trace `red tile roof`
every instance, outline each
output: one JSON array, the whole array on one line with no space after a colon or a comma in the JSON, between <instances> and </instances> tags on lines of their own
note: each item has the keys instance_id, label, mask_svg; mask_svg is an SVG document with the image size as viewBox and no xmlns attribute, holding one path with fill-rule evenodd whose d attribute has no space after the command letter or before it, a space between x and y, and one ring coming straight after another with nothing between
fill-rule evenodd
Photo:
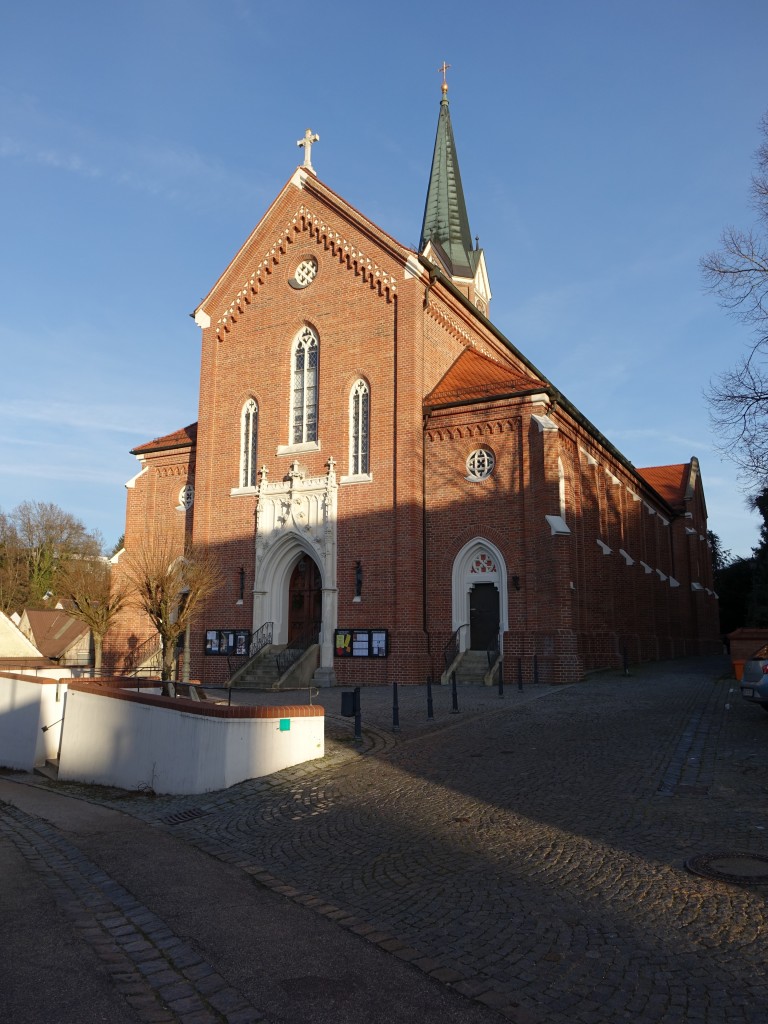
<instances>
[{"instance_id":1,"label":"red tile roof","mask_svg":"<svg viewBox=\"0 0 768 1024\"><path fill-rule=\"evenodd\" d=\"M131 450L131 455L143 454L148 452L193 446L196 442L197 430L197 422L169 434L155 439Z\"/></svg>"},{"instance_id":2,"label":"red tile roof","mask_svg":"<svg viewBox=\"0 0 768 1024\"><path fill-rule=\"evenodd\" d=\"M425 406L429 407L488 399L502 396L546 389L548 385L536 378L524 373L516 366L496 362L472 349L465 349L432 391L424 400Z\"/></svg>"},{"instance_id":3,"label":"red tile roof","mask_svg":"<svg viewBox=\"0 0 768 1024\"><path fill-rule=\"evenodd\" d=\"M640 476L670 505L674 507L682 505L685 499L690 475L690 463L684 464L643 468L637 470Z\"/></svg>"}]
</instances>

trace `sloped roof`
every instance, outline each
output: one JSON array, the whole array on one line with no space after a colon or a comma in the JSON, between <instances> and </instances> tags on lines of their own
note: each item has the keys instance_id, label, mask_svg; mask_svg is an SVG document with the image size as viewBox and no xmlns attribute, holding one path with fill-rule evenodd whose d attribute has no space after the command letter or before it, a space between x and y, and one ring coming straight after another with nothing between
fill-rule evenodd
<instances>
[{"instance_id":1,"label":"sloped roof","mask_svg":"<svg viewBox=\"0 0 768 1024\"><path fill-rule=\"evenodd\" d=\"M0 659L25 658L23 659L38 658L42 655L34 645L8 617L0 612Z\"/></svg>"},{"instance_id":2,"label":"sloped roof","mask_svg":"<svg viewBox=\"0 0 768 1024\"><path fill-rule=\"evenodd\" d=\"M537 378L526 374L516 367L499 363L472 349L465 349L436 386L424 399L424 406L428 408L494 399L499 397L543 391L549 386Z\"/></svg>"},{"instance_id":3,"label":"sloped roof","mask_svg":"<svg viewBox=\"0 0 768 1024\"><path fill-rule=\"evenodd\" d=\"M79 639L88 631L87 625L69 615L65 611L56 609L50 610L26 610L25 613L37 647L45 657L54 659L59 658Z\"/></svg>"},{"instance_id":4,"label":"sloped roof","mask_svg":"<svg viewBox=\"0 0 768 1024\"><path fill-rule=\"evenodd\" d=\"M690 463L661 466L637 469L638 474L674 509L684 505L688 492L691 467Z\"/></svg>"},{"instance_id":5,"label":"sloped roof","mask_svg":"<svg viewBox=\"0 0 768 1024\"><path fill-rule=\"evenodd\" d=\"M131 454L137 455L152 452L193 446L196 442L197 430L197 423L193 423L170 434L155 439L131 450Z\"/></svg>"}]
</instances>

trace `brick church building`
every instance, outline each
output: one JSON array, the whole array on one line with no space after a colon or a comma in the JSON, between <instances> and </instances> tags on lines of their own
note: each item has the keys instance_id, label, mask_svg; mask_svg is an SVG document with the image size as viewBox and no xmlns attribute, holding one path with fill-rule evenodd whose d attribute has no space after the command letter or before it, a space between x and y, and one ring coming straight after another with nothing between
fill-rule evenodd
<instances>
[{"instance_id":1,"label":"brick church building","mask_svg":"<svg viewBox=\"0 0 768 1024\"><path fill-rule=\"evenodd\" d=\"M181 552L190 540L215 552L225 583L190 632L191 677L223 683L235 657L245 658L253 640L266 636L275 645L309 643L317 684L419 683L479 651L493 667L502 651L508 680L575 681L588 670L621 665L622 659L647 660L720 650L705 502L698 461L637 470L502 333L492 320L490 284L483 249L473 248L450 117L444 82L419 250L404 247L320 180L312 167L312 132L300 141L305 157L193 314L203 334L198 422L133 449L141 470L128 484L125 551L135 550L152 531L170 534ZM151 640L152 626L135 612L127 612L107 640L117 672L128 645Z\"/></svg>"}]
</instances>

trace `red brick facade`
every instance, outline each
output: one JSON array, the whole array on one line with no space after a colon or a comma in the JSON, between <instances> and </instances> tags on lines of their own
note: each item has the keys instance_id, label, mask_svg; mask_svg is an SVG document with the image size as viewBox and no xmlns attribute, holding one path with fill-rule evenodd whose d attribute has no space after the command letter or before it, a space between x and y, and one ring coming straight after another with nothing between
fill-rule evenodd
<instances>
[{"instance_id":1,"label":"red brick facade","mask_svg":"<svg viewBox=\"0 0 768 1024\"><path fill-rule=\"evenodd\" d=\"M292 620L289 594L297 565L315 562L322 585L319 682L349 684L423 681L442 672L444 646L461 626L460 646L473 646L497 613L509 678L538 671L541 681L573 681L590 669L620 665L625 651L633 661L717 650L717 603L712 588L705 505L697 463L637 472L486 319L438 267L393 240L307 171L296 172L195 313L203 331L198 425L136 449L143 471L129 484L125 546L130 551L152 529L171 530L181 551L186 536L215 550L226 584L192 633L191 676L210 682L224 681L225 661L203 654L207 629L252 630L271 620L276 644L287 642ZM294 442L292 406L300 405L294 344L310 327L318 355L316 440ZM352 473L350 394L360 379L367 385L369 402L369 472ZM381 658L337 658L333 642L336 628L388 630L389 655ZM244 407L253 399L259 412L254 483L243 479ZM128 615L108 639L116 669L129 638L138 643L152 632L148 623ZM467 458L480 449L495 463L489 477L470 480ZM491 611L473 612L470 596L480 582ZM317 266L311 282L297 281L297 270L305 260ZM194 484L194 503L185 510L180 495L185 484Z\"/></svg>"}]
</instances>

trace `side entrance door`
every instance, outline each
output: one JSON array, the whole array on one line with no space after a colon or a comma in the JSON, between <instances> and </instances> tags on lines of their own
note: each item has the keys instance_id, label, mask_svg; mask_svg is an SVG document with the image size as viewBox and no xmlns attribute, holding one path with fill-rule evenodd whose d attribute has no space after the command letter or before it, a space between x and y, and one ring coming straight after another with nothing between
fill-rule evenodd
<instances>
[{"instance_id":1,"label":"side entrance door","mask_svg":"<svg viewBox=\"0 0 768 1024\"><path fill-rule=\"evenodd\" d=\"M481 583L475 585L470 593L470 649L475 650L487 650L493 647L498 643L499 624L499 593L494 583Z\"/></svg>"},{"instance_id":2,"label":"side entrance door","mask_svg":"<svg viewBox=\"0 0 768 1024\"><path fill-rule=\"evenodd\" d=\"M294 569L291 578L289 588L289 615L288 644L295 642L314 632L316 638L319 634L322 618L322 588L320 571L317 565L309 556L303 555Z\"/></svg>"}]
</instances>

